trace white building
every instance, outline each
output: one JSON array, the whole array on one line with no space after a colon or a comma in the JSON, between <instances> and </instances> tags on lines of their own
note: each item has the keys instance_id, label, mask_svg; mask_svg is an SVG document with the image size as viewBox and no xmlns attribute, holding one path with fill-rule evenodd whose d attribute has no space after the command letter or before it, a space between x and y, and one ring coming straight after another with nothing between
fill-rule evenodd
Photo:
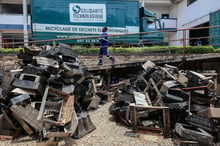
<instances>
[{"instance_id":1,"label":"white building","mask_svg":"<svg viewBox=\"0 0 220 146\"><path fill-rule=\"evenodd\" d=\"M26 38L26 42L29 35L30 37L31 35L31 26L30 11L30 7L29 0L0 0L0 48L5 47L13 47L16 45L14 44L8 44L6 43L19 41L20 42L24 41L24 38ZM27 14L25 11L22 11L26 9L27 10ZM23 5L24 2L27 5Z\"/></svg>"},{"instance_id":2,"label":"white building","mask_svg":"<svg viewBox=\"0 0 220 146\"><path fill-rule=\"evenodd\" d=\"M158 18L160 18L164 30L174 30L169 32L165 32L165 40L170 42L169 45L175 45L179 46L184 44L182 40L185 35L187 46L188 44L193 45L196 40L188 40L194 37L209 36L209 28L205 29L197 31L198 30L186 30L185 34L183 31L176 31L176 29L187 29L197 27L206 26L210 26L210 14L216 11L220 10L220 4L219 0L140 0L140 3L150 10L155 13ZM30 0L0 0L0 48L8 46L2 46L5 42L24 41L31 38L31 30L30 7ZM203 44L208 44L207 39L203 39ZM170 41L175 39L177 41ZM25 10L27 7L27 13ZM220 25L220 21L218 19L219 23ZM16 35L16 41L14 37L15 37Z\"/></svg>"},{"instance_id":3,"label":"white building","mask_svg":"<svg viewBox=\"0 0 220 146\"><path fill-rule=\"evenodd\" d=\"M143 3L144 1L144 6L148 9L155 13L158 18L161 18L161 22L164 24L164 28L165 30L174 29L187 29L197 27L202 27L209 26L210 24L210 14L219 10L220 10L220 1L218 0L142 0ZM189 39L195 37L200 37L209 36L209 29L202 29L200 30L187 30L185 35L186 35L187 44L193 45L196 40L191 39L189 42ZM182 45L182 41L180 39L183 39L184 35L183 31L177 31L173 32L165 33L165 39L174 40L179 40L181 41L174 41L170 42L170 45ZM203 44L208 44L207 39L202 39L204 40ZM220 20L215 21L219 21L218 25L220 25L220 21ZM218 19L220 19L220 16L217 18Z\"/></svg>"}]
</instances>

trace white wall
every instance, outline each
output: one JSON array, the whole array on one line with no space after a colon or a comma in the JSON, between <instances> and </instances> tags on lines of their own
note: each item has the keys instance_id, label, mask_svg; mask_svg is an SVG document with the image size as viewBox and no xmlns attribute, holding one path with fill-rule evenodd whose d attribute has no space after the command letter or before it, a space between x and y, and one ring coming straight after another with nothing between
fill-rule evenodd
<instances>
[{"instance_id":1,"label":"white wall","mask_svg":"<svg viewBox=\"0 0 220 146\"><path fill-rule=\"evenodd\" d=\"M166 32L164 36L164 41L168 41L169 42L169 46L176 46L174 44L176 43L175 39L176 41L175 36L176 36L175 33L168 33Z\"/></svg>"},{"instance_id":2,"label":"white wall","mask_svg":"<svg viewBox=\"0 0 220 146\"><path fill-rule=\"evenodd\" d=\"M166 14L164 13L170 14L170 8L165 6L155 7L157 6L153 7L155 6L149 6L145 5L145 8L149 9L152 13L155 13L157 18L161 18L161 14Z\"/></svg>"},{"instance_id":3,"label":"white wall","mask_svg":"<svg viewBox=\"0 0 220 146\"><path fill-rule=\"evenodd\" d=\"M170 17L173 18L178 18L178 5L177 4L173 4L170 8Z\"/></svg>"},{"instance_id":4,"label":"white wall","mask_svg":"<svg viewBox=\"0 0 220 146\"><path fill-rule=\"evenodd\" d=\"M23 25L23 15L21 14L0 14L0 19L1 17L0 22L0 24L6 24L19 25ZM28 16L28 25L32 24L31 23L30 20L31 22L30 16Z\"/></svg>"},{"instance_id":5,"label":"white wall","mask_svg":"<svg viewBox=\"0 0 220 146\"><path fill-rule=\"evenodd\" d=\"M210 1L204 0L198 0L191 4L192 5L187 6L187 0L184 1L178 5L178 27L181 28L186 28L193 27L202 23L209 21L209 16L210 12L216 11L216 10L220 9L220 1L218 0L208 0ZM218 6L218 7L215 6L219 5ZM215 4L212 4L213 3Z\"/></svg>"},{"instance_id":6,"label":"white wall","mask_svg":"<svg viewBox=\"0 0 220 146\"><path fill-rule=\"evenodd\" d=\"M177 13L177 19L178 17L177 24L177 28L180 29L187 28L191 28L199 25L209 21L209 15L210 13L220 9L220 0L198 0L191 4L192 5L187 6L187 0L183 0L182 2L177 5L177 12L174 11L176 11L174 7L170 9L172 14ZM179 31L180 32L177 32L174 38L178 39L182 39L183 37L183 32ZM177 42L172 45L183 45L178 43L180 43L181 42ZM187 38L189 38L189 33L188 31L186 32Z\"/></svg>"}]
</instances>

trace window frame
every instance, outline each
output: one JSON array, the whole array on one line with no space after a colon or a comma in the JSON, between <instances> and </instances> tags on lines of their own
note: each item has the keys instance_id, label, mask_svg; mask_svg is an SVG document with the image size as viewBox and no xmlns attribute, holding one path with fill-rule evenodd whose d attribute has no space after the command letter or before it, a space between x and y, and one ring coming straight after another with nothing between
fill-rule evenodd
<instances>
[{"instance_id":1,"label":"window frame","mask_svg":"<svg viewBox=\"0 0 220 146\"><path fill-rule=\"evenodd\" d=\"M171 16L167 13L162 13L161 16L162 19L169 19L170 17Z\"/></svg>"},{"instance_id":2,"label":"window frame","mask_svg":"<svg viewBox=\"0 0 220 146\"><path fill-rule=\"evenodd\" d=\"M187 6L191 5L192 4L198 0L187 0Z\"/></svg>"}]
</instances>

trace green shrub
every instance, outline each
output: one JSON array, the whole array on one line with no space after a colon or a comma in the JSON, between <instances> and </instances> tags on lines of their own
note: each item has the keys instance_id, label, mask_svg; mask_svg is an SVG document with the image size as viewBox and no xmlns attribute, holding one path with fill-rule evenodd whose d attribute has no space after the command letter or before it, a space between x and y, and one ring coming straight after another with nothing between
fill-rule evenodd
<instances>
[{"instance_id":1,"label":"green shrub","mask_svg":"<svg viewBox=\"0 0 220 146\"><path fill-rule=\"evenodd\" d=\"M216 48L218 49L214 49L214 53L220 53L220 48Z\"/></svg>"},{"instance_id":2,"label":"green shrub","mask_svg":"<svg viewBox=\"0 0 220 146\"><path fill-rule=\"evenodd\" d=\"M24 48L0 48L0 53L18 53L24 50L22 49Z\"/></svg>"},{"instance_id":3,"label":"green shrub","mask_svg":"<svg viewBox=\"0 0 220 146\"><path fill-rule=\"evenodd\" d=\"M183 53L184 49L182 46L168 46L170 47L164 46L148 46L144 47L129 47L125 48L121 47L115 47L117 48L109 47L108 49L109 53L138 53L142 52L146 53L150 52L148 53L176 53L180 54ZM215 49L211 46L188 46L185 48L185 52L186 54L201 53L213 53L219 50ZM96 54L99 52L99 48L85 48L81 49L80 47L77 49L73 49L75 53L80 54ZM220 53L220 50L219 51Z\"/></svg>"},{"instance_id":4,"label":"green shrub","mask_svg":"<svg viewBox=\"0 0 220 146\"><path fill-rule=\"evenodd\" d=\"M184 49L182 46L153 46L135 47L134 46L128 47L115 47L115 48L110 46L108 49L108 50L110 54L117 53L142 53L140 52L147 53L169 53L176 53L180 54L183 53L183 49ZM200 53L220 53L220 48L216 49L215 49L211 46L187 46L185 49L185 53L187 54ZM94 46L91 48L82 47L81 45L74 45L73 47L72 45L73 52L77 54L98 54L99 52L99 48L98 46ZM15 49L9 48L1 48L0 51L0 53L18 53L24 50L22 49L24 48L13 48Z\"/></svg>"},{"instance_id":5,"label":"green shrub","mask_svg":"<svg viewBox=\"0 0 220 146\"><path fill-rule=\"evenodd\" d=\"M76 49L73 49L73 52L77 54L96 54L100 51L99 50L98 48L80 48Z\"/></svg>"},{"instance_id":6,"label":"green shrub","mask_svg":"<svg viewBox=\"0 0 220 146\"><path fill-rule=\"evenodd\" d=\"M82 46L80 45L73 45L72 48L73 50L82 48Z\"/></svg>"},{"instance_id":7,"label":"green shrub","mask_svg":"<svg viewBox=\"0 0 220 146\"><path fill-rule=\"evenodd\" d=\"M185 52L186 54L201 53L214 53L215 51L215 49L211 46L188 46L185 48ZM184 49L182 46L180 49L179 47L176 51L176 53L183 53L183 49Z\"/></svg>"}]
</instances>

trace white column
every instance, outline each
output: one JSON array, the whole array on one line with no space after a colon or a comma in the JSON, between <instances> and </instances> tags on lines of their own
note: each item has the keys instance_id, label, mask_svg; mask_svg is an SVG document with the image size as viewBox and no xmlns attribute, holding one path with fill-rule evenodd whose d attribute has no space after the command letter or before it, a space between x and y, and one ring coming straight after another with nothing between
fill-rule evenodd
<instances>
[{"instance_id":1,"label":"white column","mask_svg":"<svg viewBox=\"0 0 220 146\"><path fill-rule=\"evenodd\" d=\"M189 32L191 31L187 30L186 31L186 45L189 45Z\"/></svg>"},{"instance_id":2,"label":"white column","mask_svg":"<svg viewBox=\"0 0 220 146\"><path fill-rule=\"evenodd\" d=\"M142 0L141 3L141 7L144 7L144 0Z\"/></svg>"},{"instance_id":3,"label":"white column","mask_svg":"<svg viewBox=\"0 0 220 146\"><path fill-rule=\"evenodd\" d=\"M0 48L2 48L3 47L2 42L2 32L0 30Z\"/></svg>"},{"instance_id":4,"label":"white column","mask_svg":"<svg viewBox=\"0 0 220 146\"><path fill-rule=\"evenodd\" d=\"M24 42L28 42L28 33L27 26L28 24L27 19L28 21L27 16L28 18L27 11L27 0L23 0L23 28L24 38ZM28 46L28 43L24 43L24 46Z\"/></svg>"}]
</instances>

